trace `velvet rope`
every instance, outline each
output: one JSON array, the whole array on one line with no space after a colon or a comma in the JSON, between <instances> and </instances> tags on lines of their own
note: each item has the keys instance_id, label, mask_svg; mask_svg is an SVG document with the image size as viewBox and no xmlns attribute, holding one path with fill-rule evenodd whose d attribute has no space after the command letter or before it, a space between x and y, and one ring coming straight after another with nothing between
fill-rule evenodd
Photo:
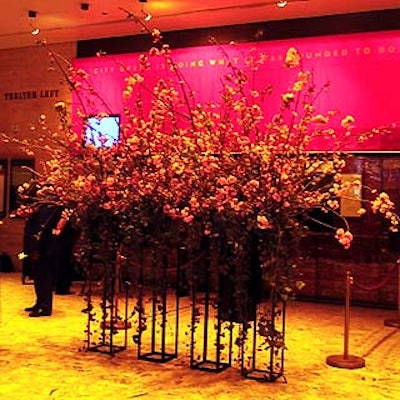
<instances>
[{"instance_id":1,"label":"velvet rope","mask_svg":"<svg viewBox=\"0 0 400 400\"><path fill-rule=\"evenodd\" d=\"M387 284L391 278L391 276L392 272L396 269L397 265L397 263L392 266L392 267L382 281L374 285L369 286L357 283L357 280L353 278L353 285L357 288L364 291L373 291L378 290L382 288L387 285Z\"/></svg>"}]
</instances>

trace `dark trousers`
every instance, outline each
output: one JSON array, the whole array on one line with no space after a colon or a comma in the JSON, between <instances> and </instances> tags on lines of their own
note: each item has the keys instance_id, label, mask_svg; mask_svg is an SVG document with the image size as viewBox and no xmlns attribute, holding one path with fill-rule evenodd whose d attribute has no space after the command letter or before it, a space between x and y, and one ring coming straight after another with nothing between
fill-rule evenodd
<instances>
[{"instance_id":1,"label":"dark trousers","mask_svg":"<svg viewBox=\"0 0 400 400\"><path fill-rule=\"evenodd\" d=\"M34 279L34 285L36 296L36 306L41 309L45 312L52 313L53 288L54 280L53 274L54 268L54 261L50 258L46 258L42 257L44 258L40 258L35 272Z\"/></svg>"}]
</instances>

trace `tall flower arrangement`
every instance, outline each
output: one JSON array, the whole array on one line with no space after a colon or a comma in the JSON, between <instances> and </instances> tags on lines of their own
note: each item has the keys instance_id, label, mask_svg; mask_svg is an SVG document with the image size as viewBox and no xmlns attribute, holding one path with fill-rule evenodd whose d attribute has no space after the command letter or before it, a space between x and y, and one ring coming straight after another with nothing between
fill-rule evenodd
<instances>
[{"instance_id":1,"label":"tall flower arrangement","mask_svg":"<svg viewBox=\"0 0 400 400\"><path fill-rule=\"evenodd\" d=\"M72 127L66 105L61 102L54 105L60 117L60 126L56 132L47 127L45 115L39 120L43 135L36 143L17 141L30 151L44 146L49 155L40 184L47 188L41 195L51 194L73 211L74 219L81 230L82 247L114 254L122 243L139 242L168 248L180 244L196 252L203 238L218 238L220 275L234 280L238 288L237 304L241 301L253 272L248 266L254 263L260 271L265 283L263 289L276 299L289 299L296 288L303 284L293 277L299 240L307 233L312 209L335 214L335 226L328 226L344 249L350 248L353 237L349 224L338 212L340 196L345 195L351 185L357 187L366 195L360 213L369 211L388 219L391 230L397 230L399 219L387 194L363 190L360 182L342 182L342 173L349 155L342 150L349 138L354 139L354 118L331 111L321 113L315 106L317 98L330 88L315 84L312 72L303 68L302 56L294 47L287 50L284 67L296 72L279 104L274 105L271 119L266 117L266 102L273 88L257 87L257 74L265 59L264 55L253 52L247 57L242 68L229 61L229 50L220 47L229 69L222 82L220 103L198 103L193 91L174 62L169 46L163 43L160 31L153 30L154 45L148 53L140 56L142 70L151 69L154 57L164 59L167 73L149 86L143 74L126 72L126 85L123 94L125 105L121 139L111 147L97 147L89 143L82 147L82 136ZM99 118L110 112L90 83L90 77L68 65L65 69L56 54L50 54L80 101L79 113L84 127L88 116L96 112ZM326 139L331 145L330 150L315 154L308 150L315 139ZM279 333L272 329L265 335L270 343L275 343ZM375 130L358 136L361 141L382 132ZM145 105L143 93L151 94L151 105ZM333 129L332 121L341 120L339 129ZM3 140L18 140L4 136Z\"/></svg>"}]
</instances>

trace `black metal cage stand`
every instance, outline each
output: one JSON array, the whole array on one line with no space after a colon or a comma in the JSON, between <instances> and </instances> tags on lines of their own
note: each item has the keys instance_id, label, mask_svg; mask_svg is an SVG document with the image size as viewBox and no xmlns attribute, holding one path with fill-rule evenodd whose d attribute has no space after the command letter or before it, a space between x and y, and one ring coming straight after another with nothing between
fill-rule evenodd
<instances>
[{"instance_id":1,"label":"black metal cage stand","mask_svg":"<svg viewBox=\"0 0 400 400\"><path fill-rule=\"evenodd\" d=\"M139 321L138 336L138 359L160 363L164 363L178 357L179 314L179 297L180 257L177 257L176 264L176 268L168 270L169 259L166 254L162 254L161 261L154 256L151 261L149 282L145 276L146 262L141 262L140 268L139 281L138 317ZM171 291L168 287L168 271L172 272L174 276ZM146 314L146 303L149 303L150 314ZM146 300L149 296L150 300Z\"/></svg>"},{"instance_id":2,"label":"black metal cage stand","mask_svg":"<svg viewBox=\"0 0 400 400\"><path fill-rule=\"evenodd\" d=\"M129 282L125 282L124 292L121 298L119 291L119 262L118 258L116 262L102 265L102 279L103 287L100 306L101 312L100 318L97 317L97 312L93 305L93 297L92 293L93 285L93 281L90 273L88 279L87 308L88 319L87 326L87 350L111 355L127 349L127 339L128 329L132 326L128 320L128 312ZM100 333L99 339L96 342L93 338L93 333ZM99 328L93 327L94 323L99 324Z\"/></svg>"},{"instance_id":3,"label":"black metal cage stand","mask_svg":"<svg viewBox=\"0 0 400 400\"><path fill-rule=\"evenodd\" d=\"M191 313L190 354L190 368L211 372L220 372L228 368L232 365L233 327L233 323L222 320L220 313L218 311L218 302L217 295L212 292L212 283L210 247L210 239L205 244L206 256L198 263L192 266L191 279L191 299L192 305ZM201 271L204 271L204 275L200 284Z\"/></svg>"},{"instance_id":4,"label":"black metal cage stand","mask_svg":"<svg viewBox=\"0 0 400 400\"><path fill-rule=\"evenodd\" d=\"M285 301L278 301L272 297L269 302L258 305L256 320L243 324L243 332L245 336L241 348L241 373L245 378L268 382L273 382L280 378L286 382L284 375L285 329L286 305Z\"/></svg>"}]
</instances>

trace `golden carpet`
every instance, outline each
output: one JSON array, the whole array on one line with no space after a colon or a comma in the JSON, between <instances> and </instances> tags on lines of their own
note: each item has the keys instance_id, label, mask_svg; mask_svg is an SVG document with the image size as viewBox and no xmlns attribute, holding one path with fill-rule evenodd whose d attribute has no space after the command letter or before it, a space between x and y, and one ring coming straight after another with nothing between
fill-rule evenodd
<instances>
[{"instance_id":1,"label":"golden carpet","mask_svg":"<svg viewBox=\"0 0 400 400\"><path fill-rule=\"evenodd\" d=\"M188 348L185 343L186 336L182 334L179 348L180 358L163 364L137 360L137 350L129 332L128 349L111 357L105 354L82 351L87 316L81 312L85 305L83 297L79 296L80 286L75 283L72 295L62 296L54 295L54 311L52 317L29 318L23 309L34 302L33 285L21 285L20 273L0 273L0 400L36 400L55 399L59 400L92 399L122 400L135 399L227 399L231 400L242 399L297 399L301 400L316 399L332 400L345 399L385 399L398 400L400 396L400 329L383 326L383 320L396 317L396 311L355 307L351 307L350 342L350 354L365 358L366 367L354 370L331 367L326 364L326 356L343 353L343 306L295 302L288 305L286 342L288 349L285 354L285 376L288 382L263 383L242 378L235 367L217 374L193 370L188 367Z\"/></svg>"}]
</instances>

